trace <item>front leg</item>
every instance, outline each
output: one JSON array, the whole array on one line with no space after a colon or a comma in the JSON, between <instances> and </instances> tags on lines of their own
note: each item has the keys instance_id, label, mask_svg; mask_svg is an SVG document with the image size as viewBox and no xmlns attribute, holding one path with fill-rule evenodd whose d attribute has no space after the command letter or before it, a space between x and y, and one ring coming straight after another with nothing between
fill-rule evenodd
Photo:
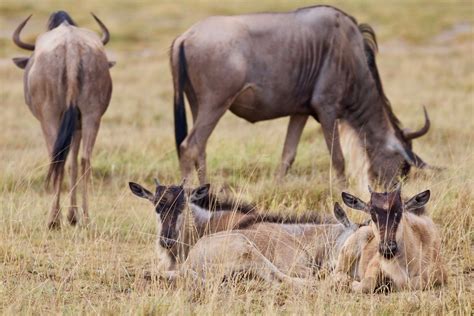
<instances>
[{"instance_id":1,"label":"front leg","mask_svg":"<svg viewBox=\"0 0 474 316\"><path fill-rule=\"evenodd\" d=\"M322 128L326 144L330 153L331 157L332 166L335 170L339 181L345 182L345 163L340 141L338 125L336 114L332 112L328 113L329 112L319 111L318 115Z\"/></svg>"},{"instance_id":2,"label":"front leg","mask_svg":"<svg viewBox=\"0 0 474 316\"><path fill-rule=\"evenodd\" d=\"M352 284L352 291L358 293L373 293L377 286L378 281L380 277L381 271L380 260L377 254L370 262L368 267L361 281L360 282L354 281Z\"/></svg>"}]
</instances>

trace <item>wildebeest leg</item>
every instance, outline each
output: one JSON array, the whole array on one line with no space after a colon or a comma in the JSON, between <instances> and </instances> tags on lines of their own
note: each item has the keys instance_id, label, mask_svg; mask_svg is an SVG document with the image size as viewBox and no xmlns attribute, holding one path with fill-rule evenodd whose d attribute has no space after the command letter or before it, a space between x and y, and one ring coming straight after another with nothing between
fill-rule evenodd
<instances>
[{"instance_id":1,"label":"wildebeest leg","mask_svg":"<svg viewBox=\"0 0 474 316\"><path fill-rule=\"evenodd\" d=\"M60 195L61 185L63 177L64 172L63 169L62 169L57 172L59 173L54 175L54 197L53 204L51 209L49 218L48 223L48 228L51 229L56 229L60 228Z\"/></svg>"},{"instance_id":2,"label":"wildebeest leg","mask_svg":"<svg viewBox=\"0 0 474 316\"><path fill-rule=\"evenodd\" d=\"M57 174L53 174L53 187L54 197L49 216L48 223L48 229L59 229L61 220L60 215L60 189L63 176L63 172L62 170ZM51 157L53 150L54 142L55 142L59 124L59 119L56 118L61 116L53 112L48 112L43 115L44 117L41 122L41 126L47 146L49 155Z\"/></svg>"},{"instance_id":3,"label":"wildebeest leg","mask_svg":"<svg viewBox=\"0 0 474 316\"><path fill-rule=\"evenodd\" d=\"M81 162L83 180L83 199L82 204L84 215L83 224L87 225L89 221L88 202L88 186L91 180L91 165L90 161L93 149L96 139L100 125L100 117L92 117L83 117L82 120L83 151Z\"/></svg>"},{"instance_id":4,"label":"wildebeest leg","mask_svg":"<svg viewBox=\"0 0 474 316\"><path fill-rule=\"evenodd\" d=\"M339 180L345 181L345 173L344 158L341 147L339 133L338 128L338 124L335 113L329 113L322 111L318 111L318 117L322 127L325 140L331 156L332 165L335 170Z\"/></svg>"},{"instance_id":5,"label":"wildebeest leg","mask_svg":"<svg viewBox=\"0 0 474 316\"><path fill-rule=\"evenodd\" d=\"M230 98L224 102L205 102L206 107L201 107L198 113L195 122L189 134L180 146L180 151L181 155L180 160L181 171L183 176L186 181L189 181L193 171L193 167L197 169L198 176L200 184L206 183L206 167L205 150L208 138L214 129L222 115L224 114L233 102L234 98Z\"/></svg>"},{"instance_id":6,"label":"wildebeest leg","mask_svg":"<svg viewBox=\"0 0 474 316\"><path fill-rule=\"evenodd\" d=\"M77 195L78 177L78 155L80 146L81 136L81 131L79 130L74 134L71 146L72 147L71 154L71 183L70 181L71 189L71 206L69 207L68 216L67 215L68 220L71 225L75 225L77 223L78 219Z\"/></svg>"},{"instance_id":7,"label":"wildebeest leg","mask_svg":"<svg viewBox=\"0 0 474 316\"><path fill-rule=\"evenodd\" d=\"M294 115L289 117L290 118L285 141L281 160L280 165L276 173L276 179L281 180L286 174L289 169L293 163L296 156L297 151L297 147L299 143L303 130L307 121L308 117L307 115Z\"/></svg>"}]
</instances>

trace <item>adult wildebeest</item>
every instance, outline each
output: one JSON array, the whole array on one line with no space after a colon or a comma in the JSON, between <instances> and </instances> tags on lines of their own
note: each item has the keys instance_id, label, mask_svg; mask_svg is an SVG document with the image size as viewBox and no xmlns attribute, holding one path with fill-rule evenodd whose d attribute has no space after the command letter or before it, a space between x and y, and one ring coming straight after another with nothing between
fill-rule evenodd
<instances>
[{"instance_id":1,"label":"adult wildebeest","mask_svg":"<svg viewBox=\"0 0 474 316\"><path fill-rule=\"evenodd\" d=\"M275 216L268 216L255 211L249 213L238 209L231 209L212 211L195 204L208 195L209 185L198 187L188 195L182 185L163 186L158 184L154 194L137 183L129 182L130 189L136 195L152 202L161 223L161 231L159 239L160 246L166 249L171 261L171 270L164 274L173 279L177 276L184 276L188 271L192 271L205 280L207 272L223 276L229 276L235 272L243 272L255 274L270 282L286 282L296 285L306 284L311 281L302 279L310 276L321 271L321 267L331 271L336 261L337 255L344 242L361 226L351 223L342 209L337 203L334 208L334 214L339 223L335 224L318 224L320 220L302 223L293 219L289 220Z\"/></svg>"},{"instance_id":2,"label":"adult wildebeest","mask_svg":"<svg viewBox=\"0 0 474 316\"><path fill-rule=\"evenodd\" d=\"M337 279L342 274L352 271L354 261L358 262L356 267L358 279L352 283L352 291L370 293L382 286L392 286L394 290L411 289L423 289L433 286L444 285L447 281L447 276L440 252L441 240L435 224L425 213L425 205L430 197L430 190L424 191L404 202L401 197L401 189L399 185L394 191L381 193L371 191L370 203L366 203L358 198L347 193L342 194L343 201L349 207L369 213L372 220L371 225L361 229L348 238L339 255L337 266L335 271Z\"/></svg>"},{"instance_id":3,"label":"adult wildebeest","mask_svg":"<svg viewBox=\"0 0 474 316\"><path fill-rule=\"evenodd\" d=\"M55 196L48 222L49 228L58 228L60 224L60 190L66 159L71 146L72 151L71 182L71 204L67 218L72 225L78 221L78 208L76 200L76 188L78 184L78 167L77 158L82 137L83 153L81 162L82 168L80 179L83 184L83 197L82 206L85 224L89 220L87 191L91 171L90 159L102 117L108 106L111 97L112 85L109 69L114 63L108 61L103 47L109 40L109 33L105 25L94 15L93 16L102 29L103 35L102 39L90 30L79 28L65 11L51 13L47 27L47 31L39 36L34 45L22 42L19 34L31 16L26 19L18 26L13 35L13 42L21 48L34 51L29 58L22 57L12 59L16 65L25 70L24 83L25 100L34 116L39 120L52 161L47 176L47 183L53 178Z\"/></svg>"},{"instance_id":4,"label":"adult wildebeest","mask_svg":"<svg viewBox=\"0 0 474 316\"><path fill-rule=\"evenodd\" d=\"M355 19L338 9L328 6L313 6L286 13L269 13L232 16L217 16L208 18L196 24L173 41L170 57L174 88L175 137L183 178L188 179L196 167L200 183L206 182L205 146L210 134L223 114L228 110L250 122L254 122L286 116L290 118L281 164L277 173L281 176L285 174L295 157L297 145L308 116L312 116L321 124L326 143L332 156L332 164L340 178L344 178L344 160L339 140L337 120L345 120L357 132L370 160L370 177L388 186L398 175L406 175L411 166L422 167L426 165L412 150L411 140L425 134L429 128L429 120L425 110L425 126L417 132L403 132L384 92L375 61L377 45L374 32L371 27L365 24L358 25ZM193 118L193 127L188 136L183 91L188 98Z\"/></svg>"}]
</instances>

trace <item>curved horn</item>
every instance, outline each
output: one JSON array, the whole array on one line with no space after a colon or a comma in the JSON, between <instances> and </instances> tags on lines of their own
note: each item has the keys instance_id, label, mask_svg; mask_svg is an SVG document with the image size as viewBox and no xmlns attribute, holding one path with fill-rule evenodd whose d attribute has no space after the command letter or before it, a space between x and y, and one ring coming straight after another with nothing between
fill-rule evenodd
<instances>
[{"instance_id":1,"label":"curved horn","mask_svg":"<svg viewBox=\"0 0 474 316\"><path fill-rule=\"evenodd\" d=\"M96 21L99 25L103 33L101 40L104 46L107 44L110 39L110 35L108 30L106 26L104 24L95 14L91 12L91 14Z\"/></svg>"},{"instance_id":2,"label":"curved horn","mask_svg":"<svg viewBox=\"0 0 474 316\"><path fill-rule=\"evenodd\" d=\"M22 42L20 38L20 34L23 28L31 17L33 15L31 15L25 19L22 23L20 23L14 32L12 38L13 42L19 47L24 49L34 51L35 47L35 45L30 44Z\"/></svg>"},{"instance_id":3,"label":"curved horn","mask_svg":"<svg viewBox=\"0 0 474 316\"><path fill-rule=\"evenodd\" d=\"M425 118L425 124L422 128L417 131L413 132L404 132L404 137L408 140L414 139L420 137L424 135L429 131L430 125L430 120L426 109L423 105L423 109Z\"/></svg>"}]
</instances>

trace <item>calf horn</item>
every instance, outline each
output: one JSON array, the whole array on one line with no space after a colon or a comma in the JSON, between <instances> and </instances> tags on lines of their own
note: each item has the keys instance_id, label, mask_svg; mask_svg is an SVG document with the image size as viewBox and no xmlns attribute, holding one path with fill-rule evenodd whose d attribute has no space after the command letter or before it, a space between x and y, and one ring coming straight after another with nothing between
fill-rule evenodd
<instances>
[{"instance_id":1,"label":"calf horn","mask_svg":"<svg viewBox=\"0 0 474 316\"><path fill-rule=\"evenodd\" d=\"M22 42L20 38L20 34L23 28L31 17L33 15L31 15L25 19L22 23L20 23L14 32L12 37L13 41L18 47L28 50L34 51L35 47L35 45L30 44Z\"/></svg>"},{"instance_id":2,"label":"calf horn","mask_svg":"<svg viewBox=\"0 0 474 316\"><path fill-rule=\"evenodd\" d=\"M91 14L96 21L99 25L103 33L101 40L104 46L107 44L110 39L110 35L108 30L106 26L104 24L95 14L91 12Z\"/></svg>"},{"instance_id":3,"label":"calf horn","mask_svg":"<svg viewBox=\"0 0 474 316\"><path fill-rule=\"evenodd\" d=\"M425 107L423 107L425 119L425 124L422 128L417 131L412 132L404 131L404 136L406 140L411 140L420 137L424 135L429 131L430 125L430 120L427 111Z\"/></svg>"}]
</instances>

